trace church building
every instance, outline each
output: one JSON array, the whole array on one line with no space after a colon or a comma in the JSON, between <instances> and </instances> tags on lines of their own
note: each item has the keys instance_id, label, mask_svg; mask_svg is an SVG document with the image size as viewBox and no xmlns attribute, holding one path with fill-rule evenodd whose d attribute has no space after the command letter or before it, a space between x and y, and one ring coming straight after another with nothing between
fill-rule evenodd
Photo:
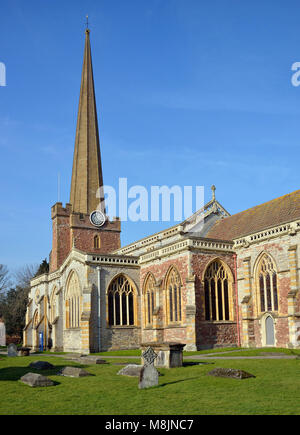
<instances>
[{"instance_id":1,"label":"church building","mask_svg":"<svg viewBox=\"0 0 300 435\"><path fill-rule=\"evenodd\" d=\"M85 33L85 45L71 183L70 202L65 205L59 202L51 208L52 228L52 247L49 272L34 278L31 283L22 345L37 350L41 344L45 348L51 342L51 350L58 351L88 353L117 349L138 349L142 343L183 343L186 351L229 346L256 347L270 346L300 348L299 258L300 226L300 190L232 215L216 200L214 185L212 189L212 199L189 219L169 228L124 247L120 243L121 222L118 218L110 219L105 215L104 199L96 196L103 184L102 169L89 30ZM204 222L197 230L199 215Z\"/></svg>"}]
</instances>

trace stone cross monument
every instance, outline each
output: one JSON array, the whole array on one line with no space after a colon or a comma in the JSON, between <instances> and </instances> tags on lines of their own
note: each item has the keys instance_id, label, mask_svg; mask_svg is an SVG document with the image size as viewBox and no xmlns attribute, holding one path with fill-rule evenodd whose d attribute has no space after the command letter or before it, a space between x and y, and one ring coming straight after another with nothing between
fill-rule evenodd
<instances>
[{"instance_id":1,"label":"stone cross monument","mask_svg":"<svg viewBox=\"0 0 300 435\"><path fill-rule=\"evenodd\" d=\"M141 369L139 381L139 388L142 389L147 388L158 385L158 380L159 374L155 367L154 366L154 362L158 355L157 355L151 347L148 347L147 350L142 353L142 357L144 362L144 365L142 369Z\"/></svg>"}]
</instances>

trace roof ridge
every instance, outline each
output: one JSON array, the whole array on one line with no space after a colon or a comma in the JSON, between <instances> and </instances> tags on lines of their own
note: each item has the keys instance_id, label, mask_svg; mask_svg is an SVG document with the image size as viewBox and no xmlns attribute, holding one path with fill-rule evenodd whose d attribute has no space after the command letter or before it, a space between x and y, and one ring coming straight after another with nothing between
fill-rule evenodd
<instances>
[{"instance_id":1,"label":"roof ridge","mask_svg":"<svg viewBox=\"0 0 300 435\"><path fill-rule=\"evenodd\" d=\"M274 226L300 219L300 190L297 190L265 202L232 215L219 220L215 224L206 235L208 237L216 238L224 240L232 240L247 234L252 234Z\"/></svg>"},{"instance_id":2,"label":"roof ridge","mask_svg":"<svg viewBox=\"0 0 300 435\"><path fill-rule=\"evenodd\" d=\"M292 195L298 192L300 193L300 189L289 193L265 202L252 207L250 207L246 209L239 212L235 213L230 216L223 218L220 222L224 219L225 219L236 216L239 214L244 213L253 209L261 207L272 202L288 196L291 195Z\"/></svg>"}]
</instances>

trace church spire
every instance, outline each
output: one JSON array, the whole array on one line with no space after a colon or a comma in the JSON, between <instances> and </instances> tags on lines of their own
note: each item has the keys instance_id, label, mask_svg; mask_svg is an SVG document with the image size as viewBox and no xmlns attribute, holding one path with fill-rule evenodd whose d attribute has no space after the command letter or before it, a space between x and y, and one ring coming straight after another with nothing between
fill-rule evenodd
<instances>
[{"instance_id":1,"label":"church spire","mask_svg":"<svg viewBox=\"0 0 300 435\"><path fill-rule=\"evenodd\" d=\"M103 194L101 194L101 205L100 198L96 196L99 188L103 188L103 179L101 161L98 124L93 75L90 39L90 30L87 28L85 32L85 42L84 57L82 73L79 104L75 144L72 175L70 201L73 207L73 212L88 214L97 209L105 212Z\"/></svg>"}]
</instances>

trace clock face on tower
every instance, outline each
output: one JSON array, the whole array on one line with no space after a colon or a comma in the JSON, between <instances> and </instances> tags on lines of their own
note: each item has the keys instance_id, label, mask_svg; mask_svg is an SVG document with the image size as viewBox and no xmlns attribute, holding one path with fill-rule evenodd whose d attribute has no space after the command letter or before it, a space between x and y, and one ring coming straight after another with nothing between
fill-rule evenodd
<instances>
[{"instance_id":1,"label":"clock face on tower","mask_svg":"<svg viewBox=\"0 0 300 435\"><path fill-rule=\"evenodd\" d=\"M97 210L95 211L93 211L90 215L90 221L93 225L97 227L101 227L105 222L106 218L104 214L101 211Z\"/></svg>"}]
</instances>

